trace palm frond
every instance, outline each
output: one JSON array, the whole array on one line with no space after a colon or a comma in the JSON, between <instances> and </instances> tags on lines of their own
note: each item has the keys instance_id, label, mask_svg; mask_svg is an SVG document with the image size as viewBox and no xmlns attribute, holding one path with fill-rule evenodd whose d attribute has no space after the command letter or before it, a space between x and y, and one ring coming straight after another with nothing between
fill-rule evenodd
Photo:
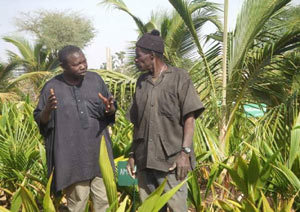
<instances>
[{"instance_id":1,"label":"palm frond","mask_svg":"<svg viewBox=\"0 0 300 212\"><path fill-rule=\"evenodd\" d=\"M132 13L130 11L127 7L125 3L121 0L103 0L99 3L102 4L109 6L107 7L112 7L119 10L123 11L132 17L139 29L142 35L143 34L147 32L147 29L141 19L140 19Z\"/></svg>"},{"instance_id":2,"label":"palm frond","mask_svg":"<svg viewBox=\"0 0 300 212\"><path fill-rule=\"evenodd\" d=\"M284 6L290 2L290 0L267 0L263 1L257 0L248 0L244 2L244 3L237 19L234 36L233 43L233 49L231 57L231 60L229 64L230 70L239 69L243 63L246 53L250 46L253 42L256 36L262 28L268 19L277 11Z\"/></svg>"},{"instance_id":3,"label":"palm frond","mask_svg":"<svg viewBox=\"0 0 300 212\"><path fill-rule=\"evenodd\" d=\"M29 42L22 38L15 37L11 37L5 36L7 37L3 37L3 38L5 41L10 43L17 47L19 52L20 52L22 57L29 61L34 61L33 49Z\"/></svg>"},{"instance_id":4,"label":"palm frond","mask_svg":"<svg viewBox=\"0 0 300 212\"><path fill-rule=\"evenodd\" d=\"M6 102L12 102L20 99L19 98L19 97L16 93L12 92L6 92L4 93L0 92L0 97L1 103Z\"/></svg>"},{"instance_id":5,"label":"palm frond","mask_svg":"<svg viewBox=\"0 0 300 212\"><path fill-rule=\"evenodd\" d=\"M205 69L207 72L209 76L209 79L211 83L213 92L213 98L216 98L216 90L214 86L213 87L213 82L214 80L210 70L210 68L207 62L207 59L205 55L199 40L198 37L195 27L193 23L191 14L189 9L188 2L187 2L183 0L169 0L169 2L170 2L181 17L189 30L191 34L198 49L198 51L203 60L203 61L205 65Z\"/></svg>"}]
</instances>

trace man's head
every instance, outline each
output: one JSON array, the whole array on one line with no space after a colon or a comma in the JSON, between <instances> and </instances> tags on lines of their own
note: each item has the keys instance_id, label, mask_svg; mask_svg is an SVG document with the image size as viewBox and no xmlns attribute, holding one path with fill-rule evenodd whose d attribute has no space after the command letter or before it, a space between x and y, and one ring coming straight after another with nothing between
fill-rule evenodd
<instances>
[{"instance_id":1,"label":"man's head","mask_svg":"<svg viewBox=\"0 0 300 212\"><path fill-rule=\"evenodd\" d=\"M153 69L154 64L153 64L155 60L160 59L158 60L162 60L164 51L164 44L163 39L158 35L160 35L159 31L155 30L152 30L151 33L146 33L137 41L136 46L136 55L135 62L137 66L140 70L149 70Z\"/></svg>"},{"instance_id":2,"label":"man's head","mask_svg":"<svg viewBox=\"0 0 300 212\"><path fill-rule=\"evenodd\" d=\"M75 78L82 78L85 74L87 70L87 62L85 56L80 48L76 46L69 45L64 47L59 51L58 56L61 66L64 70L64 73L69 76Z\"/></svg>"}]
</instances>

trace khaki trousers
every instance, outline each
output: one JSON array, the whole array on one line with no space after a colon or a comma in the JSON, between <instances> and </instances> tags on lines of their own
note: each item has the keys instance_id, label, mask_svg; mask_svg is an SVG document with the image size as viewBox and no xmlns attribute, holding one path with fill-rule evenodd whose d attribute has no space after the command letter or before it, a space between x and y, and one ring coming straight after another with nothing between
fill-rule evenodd
<instances>
[{"instance_id":1,"label":"khaki trousers","mask_svg":"<svg viewBox=\"0 0 300 212\"><path fill-rule=\"evenodd\" d=\"M140 197L142 201L142 202L161 184L167 176L167 182L164 189L164 193L170 190L176 186L181 182L176 179L175 173L168 173L156 170L150 169L143 169L145 170L138 171L137 174L139 190ZM187 202L187 187L186 182L175 194L168 202L167 204L170 212L186 212L188 211ZM167 211L167 207L165 206L159 211L161 212L165 212Z\"/></svg>"},{"instance_id":2,"label":"khaki trousers","mask_svg":"<svg viewBox=\"0 0 300 212\"><path fill-rule=\"evenodd\" d=\"M94 212L105 212L105 211L109 206L104 183L102 178L98 177L95 177L94 179L86 181L75 183L65 189L64 192L66 195L68 211L73 212L84 212L87 202L89 198L90 194L92 199Z\"/></svg>"}]
</instances>

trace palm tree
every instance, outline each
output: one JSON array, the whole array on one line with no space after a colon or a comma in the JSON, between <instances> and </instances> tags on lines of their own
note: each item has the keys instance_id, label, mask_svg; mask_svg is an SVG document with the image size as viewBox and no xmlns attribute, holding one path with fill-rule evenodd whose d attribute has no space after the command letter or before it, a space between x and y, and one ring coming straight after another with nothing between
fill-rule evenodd
<instances>
[{"instance_id":1,"label":"palm tree","mask_svg":"<svg viewBox=\"0 0 300 212\"><path fill-rule=\"evenodd\" d=\"M10 59L16 63L24 68L26 73L27 72L50 71L55 70L59 65L59 63L57 57L48 49L43 45L38 43L33 46L31 46L29 42L22 38L14 37L7 37L7 36L3 38L5 41L10 43L14 45L18 50L20 54L20 55L16 53L11 51L7 51Z\"/></svg>"},{"instance_id":2,"label":"palm tree","mask_svg":"<svg viewBox=\"0 0 300 212\"><path fill-rule=\"evenodd\" d=\"M16 64L14 63L10 63L6 64L4 63L0 63L0 100L3 102L9 100L15 100L17 99L17 95L16 94L13 90L8 88L10 83L9 84L9 79L12 73L12 72L16 66Z\"/></svg>"},{"instance_id":3,"label":"palm tree","mask_svg":"<svg viewBox=\"0 0 300 212\"><path fill-rule=\"evenodd\" d=\"M19 93L26 93L30 91L29 93L34 94L31 96L35 99L37 95L37 91L40 90L46 79L53 75L54 71L58 70L59 64L57 56L54 54L42 44L35 44L33 47L29 42L22 38L12 37L4 37L3 39L8 42L14 45L18 50L19 54L12 51L7 51L9 58L12 63L17 64L14 66L23 69L25 73L11 81L11 86L15 85L22 81L23 82L30 82L26 88L26 83L21 86L14 86L19 88Z\"/></svg>"},{"instance_id":4,"label":"palm tree","mask_svg":"<svg viewBox=\"0 0 300 212\"><path fill-rule=\"evenodd\" d=\"M165 11L152 12L150 19L145 23L139 18L132 13L127 7L125 3L121 0L102 0L101 4L120 10L126 13L132 17L136 24L138 28L138 33L140 37L144 32L149 32L153 29L158 29L161 33L161 35L165 43L165 58L170 64L177 65L182 65L182 59L186 56L191 55L195 48L199 48L203 53L202 46L199 45L196 47L193 41L194 36L198 38L200 31L204 24L209 22L215 25L217 29L221 29L221 24L216 14L217 11L219 11L218 5L214 3L208 2L206 0L194 1L188 5L187 4L187 9L191 16L193 16L190 21L193 25L195 31L190 31L183 19L175 10L170 15Z\"/></svg>"}]
</instances>

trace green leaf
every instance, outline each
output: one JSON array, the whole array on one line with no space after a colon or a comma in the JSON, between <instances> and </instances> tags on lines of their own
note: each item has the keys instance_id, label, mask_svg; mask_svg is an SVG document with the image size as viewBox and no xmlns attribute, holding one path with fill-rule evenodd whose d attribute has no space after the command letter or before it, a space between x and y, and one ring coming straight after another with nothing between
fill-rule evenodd
<instances>
[{"instance_id":1,"label":"green leaf","mask_svg":"<svg viewBox=\"0 0 300 212\"><path fill-rule=\"evenodd\" d=\"M288 168L288 167L278 162L276 168L281 171L288 180L294 187L298 192L300 189L300 181L298 177L289 169Z\"/></svg>"},{"instance_id":2,"label":"green leaf","mask_svg":"<svg viewBox=\"0 0 300 212\"><path fill-rule=\"evenodd\" d=\"M261 192L263 204L263 212L273 212L273 210L270 206L268 201L263 193L264 192Z\"/></svg>"},{"instance_id":3,"label":"green leaf","mask_svg":"<svg viewBox=\"0 0 300 212\"><path fill-rule=\"evenodd\" d=\"M1 206L0 207L0 212L11 212L11 211Z\"/></svg>"},{"instance_id":4,"label":"green leaf","mask_svg":"<svg viewBox=\"0 0 300 212\"><path fill-rule=\"evenodd\" d=\"M253 203L246 199L245 206L245 212L259 212L259 211L255 206Z\"/></svg>"},{"instance_id":5,"label":"green leaf","mask_svg":"<svg viewBox=\"0 0 300 212\"><path fill-rule=\"evenodd\" d=\"M139 29L142 33L146 33L147 31L145 24L143 23L141 19L140 19L129 11L129 10L125 4L122 0L103 0L99 3L102 4L104 4L108 6L112 6L117 9L126 13L130 16L132 17Z\"/></svg>"},{"instance_id":6,"label":"green leaf","mask_svg":"<svg viewBox=\"0 0 300 212\"><path fill-rule=\"evenodd\" d=\"M213 164L211 169L209 178L207 184L206 188L205 197L206 198L209 193L209 191L211 187L211 186L215 181L216 179L220 174L223 170L222 166L220 166L217 164Z\"/></svg>"},{"instance_id":7,"label":"green leaf","mask_svg":"<svg viewBox=\"0 0 300 212\"><path fill-rule=\"evenodd\" d=\"M116 208L118 208L118 199L117 199L111 204L110 204L109 208L106 209L106 212L110 212L114 210Z\"/></svg>"},{"instance_id":8,"label":"green leaf","mask_svg":"<svg viewBox=\"0 0 300 212\"><path fill-rule=\"evenodd\" d=\"M252 155L248 169L248 182L253 185L256 185L257 181L259 177L260 171L260 165L257 157L254 151L253 150Z\"/></svg>"},{"instance_id":9,"label":"green leaf","mask_svg":"<svg viewBox=\"0 0 300 212\"><path fill-rule=\"evenodd\" d=\"M129 197L127 195L125 198L120 204L119 209L118 207L117 212L125 212L127 203Z\"/></svg>"},{"instance_id":10,"label":"green leaf","mask_svg":"<svg viewBox=\"0 0 300 212\"><path fill-rule=\"evenodd\" d=\"M226 212L233 212L233 209L229 204L222 200L219 200L217 201L221 208Z\"/></svg>"},{"instance_id":11,"label":"green leaf","mask_svg":"<svg viewBox=\"0 0 300 212\"><path fill-rule=\"evenodd\" d=\"M167 181L167 179L165 179L161 185L153 192L151 193L138 209L138 212L152 212L160 196L164 190L165 185Z\"/></svg>"},{"instance_id":12,"label":"green leaf","mask_svg":"<svg viewBox=\"0 0 300 212\"><path fill-rule=\"evenodd\" d=\"M295 196L294 197L290 199L287 203L286 205L286 201L283 206L283 208L279 211L282 212L288 212L292 211L292 207L294 202Z\"/></svg>"},{"instance_id":13,"label":"green leaf","mask_svg":"<svg viewBox=\"0 0 300 212\"><path fill-rule=\"evenodd\" d=\"M290 150L289 154L288 167L291 169L294 162L297 157L299 157L300 153L299 154L300 140L300 114L299 112L297 120L292 130L291 135L291 139Z\"/></svg>"},{"instance_id":14,"label":"green leaf","mask_svg":"<svg viewBox=\"0 0 300 212\"><path fill-rule=\"evenodd\" d=\"M228 171L233 181L237 186L240 191L243 192L245 196L248 196L248 189L246 184L245 179L241 178L238 174L237 171L236 171L232 169L228 169Z\"/></svg>"},{"instance_id":15,"label":"green leaf","mask_svg":"<svg viewBox=\"0 0 300 212\"><path fill-rule=\"evenodd\" d=\"M235 33L233 42L233 46L232 50L231 61L229 65L231 70L240 68L243 63L245 55L248 49L253 42L256 36L261 30L263 26L270 17L277 11L291 1L289 0L263 0L265 1L257 0L248 0L244 1L243 5L236 22Z\"/></svg>"},{"instance_id":16,"label":"green leaf","mask_svg":"<svg viewBox=\"0 0 300 212\"><path fill-rule=\"evenodd\" d=\"M51 187L53 175L53 171L49 178L46 188L46 192L44 197L43 202L44 211L47 212L56 212L53 202L51 198Z\"/></svg>"},{"instance_id":17,"label":"green leaf","mask_svg":"<svg viewBox=\"0 0 300 212\"><path fill-rule=\"evenodd\" d=\"M277 150L274 154L270 155L272 156L268 158L266 162L263 166L260 174L260 178L259 178L262 184L264 184L268 179L271 173L272 169L271 163L273 163L277 157L280 152L280 150Z\"/></svg>"},{"instance_id":18,"label":"green leaf","mask_svg":"<svg viewBox=\"0 0 300 212\"><path fill-rule=\"evenodd\" d=\"M179 184L161 196L154 205L154 207L153 212L158 212L168 201L186 182L191 178L189 177L188 177Z\"/></svg>"},{"instance_id":19,"label":"green leaf","mask_svg":"<svg viewBox=\"0 0 300 212\"><path fill-rule=\"evenodd\" d=\"M24 187L25 186L20 185L20 193L22 200L23 210L24 208L25 212L39 212L39 210L37 205L35 201L32 193Z\"/></svg>"},{"instance_id":20,"label":"green leaf","mask_svg":"<svg viewBox=\"0 0 300 212\"><path fill-rule=\"evenodd\" d=\"M99 161L100 168L105 186L106 187L106 191L109 203L111 205L118 199L117 196L117 189L114 174L108 154L106 143L104 136L102 136L100 148L100 152ZM113 209L112 207L112 211L115 212L117 208L117 204Z\"/></svg>"},{"instance_id":21,"label":"green leaf","mask_svg":"<svg viewBox=\"0 0 300 212\"><path fill-rule=\"evenodd\" d=\"M249 168L246 162L243 158L239 156L236 164L235 165L238 176L244 180L247 186L248 182L248 170Z\"/></svg>"},{"instance_id":22,"label":"green leaf","mask_svg":"<svg viewBox=\"0 0 300 212\"><path fill-rule=\"evenodd\" d=\"M10 210L13 212L18 212L20 208L22 203L22 199L20 193L20 187L14 194L12 198L11 206Z\"/></svg>"},{"instance_id":23,"label":"green leaf","mask_svg":"<svg viewBox=\"0 0 300 212\"><path fill-rule=\"evenodd\" d=\"M199 211L198 208L201 208L201 192L200 187L198 181L198 177L196 172L197 170L194 171L189 173L189 175L192 177L188 180L189 196L190 197L189 199L193 204L195 207L197 211Z\"/></svg>"}]
</instances>

